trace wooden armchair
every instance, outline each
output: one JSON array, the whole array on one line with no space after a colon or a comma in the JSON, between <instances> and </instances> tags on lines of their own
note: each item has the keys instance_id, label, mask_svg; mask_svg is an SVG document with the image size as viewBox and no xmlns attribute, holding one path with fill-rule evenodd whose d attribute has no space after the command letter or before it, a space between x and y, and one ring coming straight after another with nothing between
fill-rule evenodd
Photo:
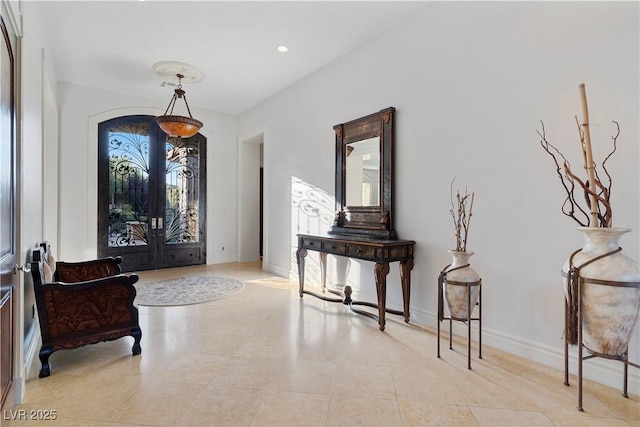
<instances>
[{"instance_id":1,"label":"wooden armchair","mask_svg":"<svg viewBox=\"0 0 640 427\"><path fill-rule=\"evenodd\" d=\"M142 334L139 324L138 309L132 304L137 293L134 284L139 280L136 274L127 275L121 274L122 257L112 257L74 263L53 261L47 242L32 250L31 272L43 344L39 353L42 366L39 374L40 378L49 376L51 371L49 358L52 353L59 350L76 348L91 344L113 340L126 336L134 337L132 352L134 356L141 353L140 341Z\"/></svg>"}]
</instances>

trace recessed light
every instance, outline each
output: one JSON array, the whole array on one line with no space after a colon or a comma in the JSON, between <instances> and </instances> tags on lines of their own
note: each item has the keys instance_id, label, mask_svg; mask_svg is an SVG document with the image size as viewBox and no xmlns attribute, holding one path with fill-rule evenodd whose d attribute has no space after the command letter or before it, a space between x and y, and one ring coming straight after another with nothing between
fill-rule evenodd
<instances>
[{"instance_id":1,"label":"recessed light","mask_svg":"<svg viewBox=\"0 0 640 427\"><path fill-rule=\"evenodd\" d=\"M288 47L282 45L277 47L277 51L281 53L285 53L289 51Z\"/></svg>"}]
</instances>

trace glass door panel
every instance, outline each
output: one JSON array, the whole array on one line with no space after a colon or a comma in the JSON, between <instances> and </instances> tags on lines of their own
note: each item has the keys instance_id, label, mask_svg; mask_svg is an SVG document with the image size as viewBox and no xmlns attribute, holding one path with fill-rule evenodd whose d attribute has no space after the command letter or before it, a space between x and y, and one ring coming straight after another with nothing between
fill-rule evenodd
<instances>
[{"instance_id":1,"label":"glass door panel","mask_svg":"<svg viewBox=\"0 0 640 427\"><path fill-rule=\"evenodd\" d=\"M167 244L190 243L196 243L200 240L199 231L199 204L200 152L198 139L176 139L166 142L166 168L165 239Z\"/></svg>"},{"instance_id":2,"label":"glass door panel","mask_svg":"<svg viewBox=\"0 0 640 427\"><path fill-rule=\"evenodd\" d=\"M133 246L143 246L149 244L149 128L148 123L134 123L129 125L115 126L108 130L109 173L108 235L108 247Z\"/></svg>"},{"instance_id":3,"label":"glass door panel","mask_svg":"<svg viewBox=\"0 0 640 427\"><path fill-rule=\"evenodd\" d=\"M206 216L205 212L206 202L206 140L200 133L192 137L184 139L172 138L166 141L163 165L163 184L159 187L159 191L163 214L158 225L162 243L158 248L158 268L173 265L185 265L202 264L206 258Z\"/></svg>"}]
</instances>

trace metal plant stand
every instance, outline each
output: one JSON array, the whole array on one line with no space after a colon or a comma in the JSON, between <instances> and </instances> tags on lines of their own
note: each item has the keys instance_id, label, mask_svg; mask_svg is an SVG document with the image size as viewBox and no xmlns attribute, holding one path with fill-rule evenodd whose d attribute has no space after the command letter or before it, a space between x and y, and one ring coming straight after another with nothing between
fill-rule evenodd
<instances>
[{"instance_id":1,"label":"metal plant stand","mask_svg":"<svg viewBox=\"0 0 640 427\"><path fill-rule=\"evenodd\" d=\"M437 357L440 358L440 323L444 320L449 320L449 349L452 350L452 325L454 320L463 322L467 324L467 360L468 364L467 368L471 371L471 321L478 321L478 358L482 360L482 341L481 337L482 321L482 280L471 282L460 282L447 280L446 274L454 269L447 271L448 266L441 271L438 281L438 311L437 334ZM465 318L455 318L450 314L448 317L444 315L444 293L443 289L446 284L457 286L465 286L467 298L467 314ZM475 305L471 305L471 288L479 286L478 300ZM478 307L478 317L472 318L471 316L476 304ZM465 268L467 264L457 268Z\"/></svg>"},{"instance_id":2,"label":"metal plant stand","mask_svg":"<svg viewBox=\"0 0 640 427\"><path fill-rule=\"evenodd\" d=\"M640 288L640 282L620 282L578 277L576 278L577 285L574 297L575 301L574 307L565 297L565 314L564 365L565 369L564 380L564 385L569 386L569 357L568 353L569 349L570 335L569 331L571 326L571 310L577 311L577 326L578 360L578 410L583 412L583 395L582 391L583 381L583 361L586 360L599 357L612 360L618 360L624 364L624 375L622 396L628 399L628 367L632 366L640 369L640 365L633 363L628 360L628 348L621 356L613 356L600 353L588 349L583 343L582 310L582 287L584 283L588 283L607 286L626 287Z\"/></svg>"}]
</instances>

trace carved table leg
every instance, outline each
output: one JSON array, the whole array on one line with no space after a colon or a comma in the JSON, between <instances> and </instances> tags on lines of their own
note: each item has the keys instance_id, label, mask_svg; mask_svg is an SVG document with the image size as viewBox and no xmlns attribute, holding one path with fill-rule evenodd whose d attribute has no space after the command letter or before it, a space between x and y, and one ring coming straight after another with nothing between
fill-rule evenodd
<instances>
[{"instance_id":1,"label":"carved table leg","mask_svg":"<svg viewBox=\"0 0 640 427\"><path fill-rule=\"evenodd\" d=\"M303 248L298 248L296 252L296 258L298 267L299 277L299 295L301 299L303 297L304 283L305 258L307 254L307 250Z\"/></svg>"},{"instance_id":2,"label":"carved table leg","mask_svg":"<svg viewBox=\"0 0 640 427\"><path fill-rule=\"evenodd\" d=\"M322 252L319 252L320 269L321 281L321 287L323 294L326 290L326 282L327 260L327 254Z\"/></svg>"},{"instance_id":3,"label":"carved table leg","mask_svg":"<svg viewBox=\"0 0 640 427\"><path fill-rule=\"evenodd\" d=\"M379 329L384 332L385 326L386 298L386 277L389 272L389 263L385 262L384 263L376 262L375 269L375 278L377 294L378 298L379 320Z\"/></svg>"},{"instance_id":4,"label":"carved table leg","mask_svg":"<svg viewBox=\"0 0 640 427\"><path fill-rule=\"evenodd\" d=\"M404 316L404 320L407 324L409 322L410 312L409 314L410 306L411 276L411 270L413 269L414 263L413 259L408 260L400 262L400 273L402 286L403 300Z\"/></svg>"}]
</instances>

